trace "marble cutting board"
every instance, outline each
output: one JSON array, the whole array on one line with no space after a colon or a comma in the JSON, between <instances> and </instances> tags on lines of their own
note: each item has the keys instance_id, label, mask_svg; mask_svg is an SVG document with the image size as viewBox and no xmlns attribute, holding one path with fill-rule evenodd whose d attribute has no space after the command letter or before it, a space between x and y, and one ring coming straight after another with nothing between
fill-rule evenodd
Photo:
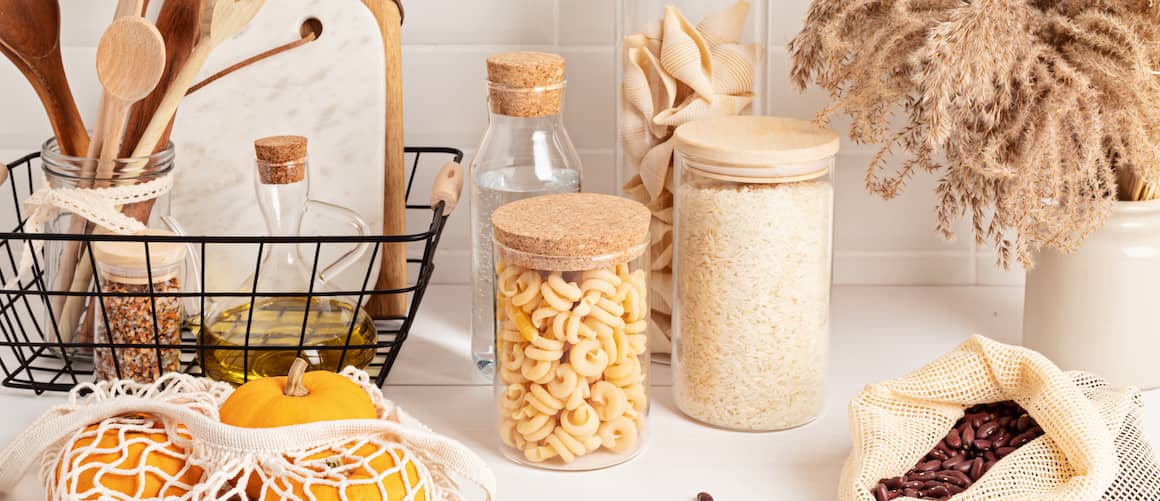
<instances>
[{"instance_id":1,"label":"marble cutting board","mask_svg":"<svg viewBox=\"0 0 1160 501\"><path fill-rule=\"evenodd\" d=\"M381 37L375 18L360 0L268 0L249 27L214 51L202 73L202 78L255 54L300 38L299 29L304 20L317 17L324 29L317 40L242 69L186 98L178 112L172 137L177 149L176 183L172 199L172 213L192 235L264 235L267 231L254 195L254 139L271 135L291 134L309 137L312 198L344 205L358 212L378 235L382 229L385 123L385 68ZM207 290L234 289L254 268L256 248L217 247L207 253ZM308 213L304 229L311 233L333 235L352 234L349 226ZM369 260L369 255L336 280L344 289L359 288ZM323 259L340 254L343 249L327 249Z\"/></svg>"}]
</instances>

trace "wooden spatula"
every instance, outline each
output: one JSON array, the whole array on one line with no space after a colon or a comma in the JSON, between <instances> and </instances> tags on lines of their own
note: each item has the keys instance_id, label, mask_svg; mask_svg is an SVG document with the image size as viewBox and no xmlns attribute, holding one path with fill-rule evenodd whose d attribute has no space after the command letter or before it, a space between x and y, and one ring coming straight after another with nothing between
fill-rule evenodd
<instances>
[{"instance_id":1,"label":"wooden spatula","mask_svg":"<svg viewBox=\"0 0 1160 501\"><path fill-rule=\"evenodd\" d=\"M59 36L60 28L60 8L57 0L0 0L0 51L22 72L33 87L46 111L62 153L74 156L84 155L88 148L89 138L68 84L61 57Z\"/></svg>"}]
</instances>

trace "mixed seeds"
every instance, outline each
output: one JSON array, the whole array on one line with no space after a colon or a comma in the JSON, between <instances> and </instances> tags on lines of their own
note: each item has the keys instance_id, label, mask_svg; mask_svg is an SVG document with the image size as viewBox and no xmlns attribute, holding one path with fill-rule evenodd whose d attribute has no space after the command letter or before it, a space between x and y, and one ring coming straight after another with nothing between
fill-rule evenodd
<instances>
[{"instance_id":1,"label":"mixed seeds","mask_svg":"<svg viewBox=\"0 0 1160 501\"><path fill-rule=\"evenodd\" d=\"M129 379L144 383L152 382L162 374L178 370L180 366L180 350L175 348L123 348L115 345L179 345L183 318L181 298L164 295L182 291L177 277L153 285L120 283L108 278L102 282L102 293L134 294L130 296L106 296L99 299L102 309L97 311L95 339L98 347L94 349L96 375L98 379Z\"/></svg>"}]
</instances>

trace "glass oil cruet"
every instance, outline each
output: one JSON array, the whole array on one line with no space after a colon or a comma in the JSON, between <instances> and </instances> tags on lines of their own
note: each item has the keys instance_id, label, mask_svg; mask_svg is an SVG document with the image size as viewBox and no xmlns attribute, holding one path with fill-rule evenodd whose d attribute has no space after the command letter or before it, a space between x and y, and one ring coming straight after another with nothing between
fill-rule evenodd
<instances>
[{"instance_id":1,"label":"glass oil cruet","mask_svg":"<svg viewBox=\"0 0 1160 501\"><path fill-rule=\"evenodd\" d=\"M494 374L495 310L493 251L491 221L492 212L501 205L518 200L548 194L581 191L581 161L564 126L562 109L565 86L565 59L557 54L538 52L515 52L495 55L487 58L489 124L471 166L471 199L473 252L472 356L476 367L489 377Z\"/></svg>"},{"instance_id":2,"label":"glass oil cruet","mask_svg":"<svg viewBox=\"0 0 1160 501\"><path fill-rule=\"evenodd\" d=\"M216 302L209 310L201 333L203 349L200 355L206 374L212 378L237 384L259 377L286 374L295 359L302 358L310 364L310 369L337 371L346 366L367 367L374 357L377 336L373 319L350 298L339 296L307 296L307 292L325 293L337 290L327 280L358 260L367 250L368 244L361 244L321 270L316 277L312 271L313 260L301 255L298 244L268 244L264 248L259 267L237 289L254 294ZM353 210L309 198L307 138L299 136L274 136L254 141L257 158L256 193L270 236L297 236L307 210L332 213L345 219L363 235L369 234L369 227Z\"/></svg>"}]
</instances>

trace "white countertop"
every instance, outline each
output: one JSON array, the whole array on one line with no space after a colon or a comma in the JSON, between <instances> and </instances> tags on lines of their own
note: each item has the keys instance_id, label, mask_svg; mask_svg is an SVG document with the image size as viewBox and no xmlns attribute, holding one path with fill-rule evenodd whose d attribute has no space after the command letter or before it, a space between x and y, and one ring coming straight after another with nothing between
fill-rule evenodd
<instances>
[{"instance_id":1,"label":"white countertop","mask_svg":"<svg viewBox=\"0 0 1160 501\"><path fill-rule=\"evenodd\" d=\"M700 425L677 413L669 388L669 368L654 364L652 435L647 449L635 460L611 469L580 473L558 473L535 470L511 463L500 455L492 425L492 391L489 383L476 373L469 360L469 288L465 286L432 286L384 392L387 396L435 430L461 441L484 456L498 476L501 501L543 500L548 492L554 501L588 500L596 496L606 500L692 501L700 490L709 492L719 501L746 501L754 499L791 499L829 501L836 499L838 473L849 449L846 403L868 383L905 375L958 345L971 334L980 333L1003 342L1016 343L1020 338L1022 288L836 287L832 315L833 331L828 406L816 422L792 431L763 434L725 432ZM0 422L0 447L49 407L62 403L61 395L36 396L28 392L0 389L0 407L6 415ZM1146 394L1145 428L1150 437L1160 438L1160 391ZM43 498L43 492L32 473L10 499L27 500ZM467 499L479 499L473 489Z\"/></svg>"}]
</instances>

